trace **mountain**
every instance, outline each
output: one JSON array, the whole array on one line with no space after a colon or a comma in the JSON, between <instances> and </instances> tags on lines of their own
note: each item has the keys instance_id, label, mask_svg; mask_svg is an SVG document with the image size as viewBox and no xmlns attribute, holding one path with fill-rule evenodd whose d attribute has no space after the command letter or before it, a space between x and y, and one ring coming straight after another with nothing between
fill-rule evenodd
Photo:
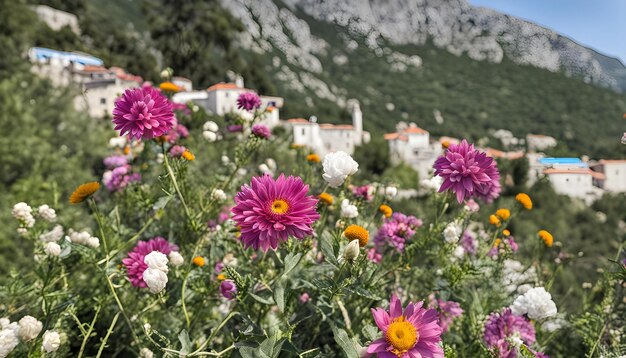
<instances>
[{"instance_id":1,"label":"mountain","mask_svg":"<svg viewBox=\"0 0 626 358\"><path fill-rule=\"evenodd\" d=\"M626 87L626 70L619 60L602 55L550 30L529 22L485 8L471 6L464 0L437 1L428 0L221 0L222 5L244 24L245 32L240 35L240 47L265 59L265 68L275 81L281 95L286 97L285 116L317 116L324 122L346 122L345 103L350 97L359 99L365 112L365 127L376 132L392 130L398 121L413 121L437 135L451 135L479 140L495 129L507 129L522 137L531 132L553 135L564 145L559 155L591 155L597 157L622 157L626 155L619 141L623 132L622 114L626 111L626 97L618 92ZM498 146L492 139L489 145Z\"/></svg>"}]
</instances>

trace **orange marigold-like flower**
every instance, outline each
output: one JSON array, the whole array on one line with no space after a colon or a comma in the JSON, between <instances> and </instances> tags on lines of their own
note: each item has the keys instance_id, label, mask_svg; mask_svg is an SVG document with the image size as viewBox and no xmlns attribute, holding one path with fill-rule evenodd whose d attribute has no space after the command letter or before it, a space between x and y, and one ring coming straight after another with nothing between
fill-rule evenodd
<instances>
[{"instance_id":1,"label":"orange marigold-like flower","mask_svg":"<svg viewBox=\"0 0 626 358\"><path fill-rule=\"evenodd\" d=\"M82 202L99 190L100 186L99 182L90 182L79 185L75 190L70 196L69 201L72 204L76 204Z\"/></svg>"},{"instance_id":2,"label":"orange marigold-like flower","mask_svg":"<svg viewBox=\"0 0 626 358\"><path fill-rule=\"evenodd\" d=\"M180 91L180 87L177 85L173 83L168 81L169 82L164 82L159 85L159 88L163 91L173 92L175 93Z\"/></svg>"},{"instance_id":3,"label":"orange marigold-like flower","mask_svg":"<svg viewBox=\"0 0 626 358\"><path fill-rule=\"evenodd\" d=\"M530 197L525 193L520 193L516 195L515 200L519 202L526 210L531 210L533 206L533 203Z\"/></svg>"},{"instance_id":4,"label":"orange marigold-like flower","mask_svg":"<svg viewBox=\"0 0 626 358\"><path fill-rule=\"evenodd\" d=\"M450 143L449 141L445 140L446 141L442 141L441 144L441 145L443 149L447 149L449 147Z\"/></svg>"},{"instance_id":5,"label":"orange marigold-like flower","mask_svg":"<svg viewBox=\"0 0 626 358\"><path fill-rule=\"evenodd\" d=\"M504 229L502 233L504 234L502 235L509 236L510 236L511 233L510 232L508 229Z\"/></svg>"},{"instance_id":6,"label":"orange marigold-like flower","mask_svg":"<svg viewBox=\"0 0 626 358\"><path fill-rule=\"evenodd\" d=\"M509 219L511 214L509 209L503 208L501 208L497 210L495 214L497 217L503 221L505 221Z\"/></svg>"},{"instance_id":7,"label":"orange marigold-like flower","mask_svg":"<svg viewBox=\"0 0 626 358\"><path fill-rule=\"evenodd\" d=\"M307 161L313 163L320 163L321 161L320 156L316 154L308 154L306 158Z\"/></svg>"},{"instance_id":8,"label":"orange marigold-like flower","mask_svg":"<svg viewBox=\"0 0 626 358\"><path fill-rule=\"evenodd\" d=\"M494 216L493 214L489 216L489 223L498 227L501 225L500 219L495 215Z\"/></svg>"},{"instance_id":9,"label":"orange marigold-like flower","mask_svg":"<svg viewBox=\"0 0 626 358\"><path fill-rule=\"evenodd\" d=\"M538 236L543 240L544 244L548 247L552 247L553 243L553 239L554 241L552 234L545 230L541 230L538 232Z\"/></svg>"},{"instance_id":10,"label":"orange marigold-like flower","mask_svg":"<svg viewBox=\"0 0 626 358\"><path fill-rule=\"evenodd\" d=\"M188 161L192 161L195 160L195 155L191 152L189 150L186 150L182 153L182 157Z\"/></svg>"},{"instance_id":11,"label":"orange marigold-like flower","mask_svg":"<svg viewBox=\"0 0 626 358\"><path fill-rule=\"evenodd\" d=\"M226 275L222 273L221 273L216 276L216 277L218 281L224 281L226 279Z\"/></svg>"},{"instance_id":12,"label":"orange marigold-like flower","mask_svg":"<svg viewBox=\"0 0 626 358\"><path fill-rule=\"evenodd\" d=\"M363 247L368 244L369 236L369 232L364 228L358 225L353 224L344 229L343 236L349 240L347 241L359 240L359 247Z\"/></svg>"},{"instance_id":13,"label":"orange marigold-like flower","mask_svg":"<svg viewBox=\"0 0 626 358\"><path fill-rule=\"evenodd\" d=\"M327 205L332 205L334 202L334 198L332 195L325 192L319 195L318 198L320 201L321 202Z\"/></svg>"},{"instance_id":14,"label":"orange marigold-like flower","mask_svg":"<svg viewBox=\"0 0 626 358\"><path fill-rule=\"evenodd\" d=\"M197 266L199 267L203 267L205 265L205 261L203 257L199 256L197 256L193 258L192 263Z\"/></svg>"},{"instance_id":15,"label":"orange marigold-like flower","mask_svg":"<svg viewBox=\"0 0 626 358\"><path fill-rule=\"evenodd\" d=\"M380 205L378 210L382 213L385 218L388 218L392 216L393 212L392 208L390 206L383 204L381 205Z\"/></svg>"}]
</instances>

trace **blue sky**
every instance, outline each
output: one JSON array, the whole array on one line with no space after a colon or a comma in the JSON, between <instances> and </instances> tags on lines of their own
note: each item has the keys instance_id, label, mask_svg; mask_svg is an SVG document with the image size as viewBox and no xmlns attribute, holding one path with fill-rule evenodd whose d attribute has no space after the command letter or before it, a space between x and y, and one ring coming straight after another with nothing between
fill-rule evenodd
<instances>
[{"instance_id":1,"label":"blue sky","mask_svg":"<svg viewBox=\"0 0 626 358\"><path fill-rule=\"evenodd\" d=\"M508 14L523 18L552 29L571 38L580 44L585 45L605 54L620 58L626 64L626 0L468 0L473 5L488 7Z\"/></svg>"}]
</instances>

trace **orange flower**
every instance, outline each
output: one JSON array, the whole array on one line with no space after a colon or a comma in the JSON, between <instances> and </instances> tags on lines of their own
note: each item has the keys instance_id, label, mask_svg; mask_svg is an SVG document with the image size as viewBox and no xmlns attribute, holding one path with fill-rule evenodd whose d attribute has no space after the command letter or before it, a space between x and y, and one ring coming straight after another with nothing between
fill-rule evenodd
<instances>
[{"instance_id":1,"label":"orange flower","mask_svg":"<svg viewBox=\"0 0 626 358\"><path fill-rule=\"evenodd\" d=\"M192 261L194 265L198 266L199 267L203 267L205 265L205 261L203 257L199 256L195 256Z\"/></svg>"},{"instance_id":2,"label":"orange flower","mask_svg":"<svg viewBox=\"0 0 626 358\"><path fill-rule=\"evenodd\" d=\"M332 205L334 201L334 199L332 195L325 192L323 193L321 193L318 197L320 201L321 202L327 205Z\"/></svg>"},{"instance_id":3,"label":"orange flower","mask_svg":"<svg viewBox=\"0 0 626 358\"><path fill-rule=\"evenodd\" d=\"M81 203L96 192L100 188L100 184L97 182L88 182L77 187L75 191L71 195L69 199L70 204L74 204Z\"/></svg>"},{"instance_id":4,"label":"orange flower","mask_svg":"<svg viewBox=\"0 0 626 358\"><path fill-rule=\"evenodd\" d=\"M221 273L216 276L216 277L218 281L224 281L226 279L226 275L222 273Z\"/></svg>"},{"instance_id":5,"label":"orange flower","mask_svg":"<svg viewBox=\"0 0 626 358\"><path fill-rule=\"evenodd\" d=\"M510 236L510 231L506 229L504 229L502 233L504 234L502 235L509 236Z\"/></svg>"},{"instance_id":6,"label":"orange flower","mask_svg":"<svg viewBox=\"0 0 626 358\"><path fill-rule=\"evenodd\" d=\"M449 147L450 143L450 142L446 140L442 142L441 141L441 145L443 149L447 149Z\"/></svg>"},{"instance_id":7,"label":"orange flower","mask_svg":"<svg viewBox=\"0 0 626 358\"><path fill-rule=\"evenodd\" d=\"M123 152L126 156L127 155L131 152L131 147L127 145L127 146L124 147Z\"/></svg>"},{"instance_id":8,"label":"orange flower","mask_svg":"<svg viewBox=\"0 0 626 358\"><path fill-rule=\"evenodd\" d=\"M369 236L369 232L364 228L358 225L352 224L345 229L342 235L350 241L359 240L359 247L363 247L368 244Z\"/></svg>"},{"instance_id":9,"label":"orange flower","mask_svg":"<svg viewBox=\"0 0 626 358\"><path fill-rule=\"evenodd\" d=\"M173 83L168 81L169 82L164 82L159 85L159 88L163 91L173 92L175 93L180 91L180 87Z\"/></svg>"},{"instance_id":10,"label":"orange flower","mask_svg":"<svg viewBox=\"0 0 626 358\"><path fill-rule=\"evenodd\" d=\"M497 210L495 214L497 217L503 221L505 221L509 219L511 214L509 210L505 208L501 208Z\"/></svg>"},{"instance_id":11,"label":"orange flower","mask_svg":"<svg viewBox=\"0 0 626 358\"><path fill-rule=\"evenodd\" d=\"M500 219L495 215L490 215L489 218L489 223L492 225L499 227L501 224Z\"/></svg>"},{"instance_id":12,"label":"orange flower","mask_svg":"<svg viewBox=\"0 0 626 358\"><path fill-rule=\"evenodd\" d=\"M387 205L383 204L381 205L380 205L378 210L382 213L385 218L388 218L392 216L393 211L391 207Z\"/></svg>"},{"instance_id":13,"label":"orange flower","mask_svg":"<svg viewBox=\"0 0 626 358\"><path fill-rule=\"evenodd\" d=\"M192 161L195 160L195 155L191 152L189 150L185 150L182 155L182 157L188 161Z\"/></svg>"},{"instance_id":14,"label":"orange flower","mask_svg":"<svg viewBox=\"0 0 626 358\"><path fill-rule=\"evenodd\" d=\"M319 155L315 154L308 154L306 158L307 161L313 163L320 163L321 160Z\"/></svg>"},{"instance_id":15,"label":"orange flower","mask_svg":"<svg viewBox=\"0 0 626 358\"><path fill-rule=\"evenodd\" d=\"M548 231L544 230L541 230L538 232L538 236L543 240L544 244L548 247L552 247L553 243L553 237Z\"/></svg>"},{"instance_id":16,"label":"orange flower","mask_svg":"<svg viewBox=\"0 0 626 358\"><path fill-rule=\"evenodd\" d=\"M499 238L498 238L494 241L493 246L493 247L497 247L501 244L502 240Z\"/></svg>"},{"instance_id":17,"label":"orange flower","mask_svg":"<svg viewBox=\"0 0 626 358\"><path fill-rule=\"evenodd\" d=\"M528 194L522 193L520 193L516 195L515 200L519 202L526 210L531 210L533 206L533 204L531 199Z\"/></svg>"}]
</instances>

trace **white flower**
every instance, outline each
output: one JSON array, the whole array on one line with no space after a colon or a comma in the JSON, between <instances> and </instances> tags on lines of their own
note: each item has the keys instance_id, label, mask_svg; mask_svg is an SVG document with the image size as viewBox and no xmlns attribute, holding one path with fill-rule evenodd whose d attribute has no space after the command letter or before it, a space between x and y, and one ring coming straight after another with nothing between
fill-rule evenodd
<instances>
[{"instance_id":1,"label":"white flower","mask_svg":"<svg viewBox=\"0 0 626 358\"><path fill-rule=\"evenodd\" d=\"M434 191L438 191L441 186L443 182L442 178L438 176L433 176L432 178L428 179L424 179L420 181L420 185L424 188L428 190Z\"/></svg>"},{"instance_id":2,"label":"white flower","mask_svg":"<svg viewBox=\"0 0 626 358\"><path fill-rule=\"evenodd\" d=\"M261 173L266 174L273 175L273 173L272 171L267 164L263 163L259 165L258 168Z\"/></svg>"},{"instance_id":3,"label":"white flower","mask_svg":"<svg viewBox=\"0 0 626 358\"><path fill-rule=\"evenodd\" d=\"M0 319L0 329L4 329L11 323L9 319L5 317L1 318Z\"/></svg>"},{"instance_id":4,"label":"white flower","mask_svg":"<svg viewBox=\"0 0 626 358\"><path fill-rule=\"evenodd\" d=\"M94 249L99 247L100 245L100 243L99 238L91 236L90 236L87 241L86 245L91 247L94 248Z\"/></svg>"},{"instance_id":5,"label":"white flower","mask_svg":"<svg viewBox=\"0 0 626 358\"><path fill-rule=\"evenodd\" d=\"M219 129L218 124L213 121L208 121L204 123L203 128L204 131L217 132Z\"/></svg>"},{"instance_id":6,"label":"white flower","mask_svg":"<svg viewBox=\"0 0 626 358\"><path fill-rule=\"evenodd\" d=\"M32 209L27 203L21 202L14 205L12 209L12 214L20 223L22 225L29 228L34 226L35 220L32 214Z\"/></svg>"},{"instance_id":7,"label":"white flower","mask_svg":"<svg viewBox=\"0 0 626 358\"><path fill-rule=\"evenodd\" d=\"M558 317L555 318L547 321L542 324L541 328L546 331L549 332L553 332L567 325L567 321L562 318Z\"/></svg>"},{"instance_id":8,"label":"white flower","mask_svg":"<svg viewBox=\"0 0 626 358\"><path fill-rule=\"evenodd\" d=\"M238 264L238 259L231 253L229 253L225 255L222 260L223 264L230 267L236 267Z\"/></svg>"},{"instance_id":9,"label":"white flower","mask_svg":"<svg viewBox=\"0 0 626 358\"><path fill-rule=\"evenodd\" d=\"M118 137L114 137L109 140L109 147L114 148L123 148L125 147L127 142L126 137L120 136Z\"/></svg>"},{"instance_id":10,"label":"white flower","mask_svg":"<svg viewBox=\"0 0 626 358\"><path fill-rule=\"evenodd\" d=\"M157 153L156 161L158 164L162 164L164 161L164 154L162 153ZM103 177L103 182L104 180L104 175Z\"/></svg>"},{"instance_id":11,"label":"white flower","mask_svg":"<svg viewBox=\"0 0 626 358\"><path fill-rule=\"evenodd\" d=\"M202 134L203 138L207 140L209 142L215 142L217 139L217 135L215 132L209 131L203 131Z\"/></svg>"},{"instance_id":12,"label":"white flower","mask_svg":"<svg viewBox=\"0 0 626 358\"><path fill-rule=\"evenodd\" d=\"M461 259L464 257L465 253L465 250L461 245L457 246L453 252L453 257L457 259Z\"/></svg>"},{"instance_id":13,"label":"white flower","mask_svg":"<svg viewBox=\"0 0 626 358\"><path fill-rule=\"evenodd\" d=\"M17 232L20 236L25 237L27 235L28 231L26 228L17 228Z\"/></svg>"},{"instance_id":14,"label":"white flower","mask_svg":"<svg viewBox=\"0 0 626 358\"><path fill-rule=\"evenodd\" d=\"M144 271L143 275L143 279L146 283L151 292L156 294L162 291L165 287L168 281L167 273L159 269L149 268Z\"/></svg>"},{"instance_id":15,"label":"white flower","mask_svg":"<svg viewBox=\"0 0 626 358\"><path fill-rule=\"evenodd\" d=\"M344 249L342 254L339 259L342 263L344 260L348 262L352 262L359 256L360 250L359 241L357 240L353 240L347 245L346 245Z\"/></svg>"},{"instance_id":16,"label":"white flower","mask_svg":"<svg viewBox=\"0 0 626 358\"><path fill-rule=\"evenodd\" d=\"M46 331L43 336L42 348L48 353L50 353L56 351L60 347L61 341L61 339L60 334L54 331Z\"/></svg>"},{"instance_id":17,"label":"white flower","mask_svg":"<svg viewBox=\"0 0 626 358\"><path fill-rule=\"evenodd\" d=\"M528 289L533 288L527 282L536 282L536 272L534 266L526 269L522 263L518 261L510 259L506 259L503 263L502 274L502 282L507 292L512 293L516 291L521 294L525 293Z\"/></svg>"},{"instance_id":18,"label":"white flower","mask_svg":"<svg viewBox=\"0 0 626 358\"><path fill-rule=\"evenodd\" d=\"M387 186L385 189L385 196L391 198L395 197L396 196L398 191L397 187L391 186Z\"/></svg>"},{"instance_id":19,"label":"white flower","mask_svg":"<svg viewBox=\"0 0 626 358\"><path fill-rule=\"evenodd\" d=\"M14 349L19 343L19 340L14 329L7 328L0 331L0 358L4 358L8 356Z\"/></svg>"},{"instance_id":20,"label":"white flower","mask_svg":"<svg viewBox=\"0 0 626 358\"><path fill-rule=\"evenodd\" d=\"M221 158L222 164L226 165L227 164L231 161L230 160L228 156L224 155L222 155Z\"/></svg>"},{"instance_id":21,"label":"white flower","mask_svg":"<svg viewBox=\"0 0 626 358\"><path fill-rule=\"evenodd\" d=\"M56 242L60 240L63 236L64 234L63 227L60 225L56 225L53 229L39 236L39 239L46 242Z\"/></svg>"},{"instance_id":22,"label":"white flower","mask_svg":"<svg viewBox=\"0 0 626 358\"><path fill-rule=\"evenodd\" d=\"M198 112L200 108L198 107L200 106L194 105L193 104L192 111L194 112Z\"/></svg>"},{"instance_id":23,"label":"white flower","mask_svg":"<svg viewBox=\"0 0 626 358\"><path fill-rule=\"evenodd\" d=\"M359 213L358 212L358 208L354 205L350 204L349 200L347 199L343 199L341 205L341 216L345 218L354 218L358 217Z\"/></svg>"},{"instance_id":24,"label":"white flower","mask_svg":"<svg viewBox=\"0 0 626 358\"><path fill-rule=\"evenodd\" d=\"M443 235L445 242L450 243L456 243L459 239L462 233L462 229L460 225L456 222L450 222L446 227L443 232Z\"/></svg>"},{"instance_id":25,"label":"white flower","mask_svg":"<svg viewBox=\"0 0 626 358\"><path fill-rule=\"evenodd\" d=\"M514 346L519 348L520 347L524 344L522 339L520 338L519 333L516 332L516 334L511 335L509 339L509 340Z\"/></svg>"},{"instance_id":26,"label":"white flower","mask_svg":"<svg viewBox=\"0 0 626 358\"><path fill-rule=\"evenodd\" d=\"M549 293L542 287L537 287L529 290L524 294L517 297L511 307L512 312L517 315L527 314L530 319L539 320L551 317L557 315L557 308Z\"/></svg>"},{"instance_id":27,"label":"white flower","mask_svg":"<svg viewBox=\"0 0 626 358\"><path fill-rule=\"evenodd\" d=\"M276 161L272 158L267 158L265 162L266 162L267 166L273 171L277 169L277 165Z\"/></svg>"},{"instance_id":28,"label":"white flower","mask_svg":"<svg viewBox=\"0 0 626 358\"><path fill-rule=\"evenodd\" d=\"M241 176L245 176L247 173L248 172L247 169L243 168L239 168L237 172L238 175Z\"/></svg>"},{"instance_id":29,"label":"white flower","mask_svg":"<svg viewBox=\"0 0 626 358\"><path fill-rule=\"evenodd\" d=\"M45 244L44 249L45 253L49 256L53 257L57 257L61 254L61 249L60 245L55 242L49 242Z\"/></svg>"},{"instance_id":30,"label":"white flower","mask_svg":"<svg viewBox=\"0 0 626 358\"><path fill-rule=\"evenodd\" d=\"M173 251L167 256L169 256L169 260L173 266L178 267L184 264L184 259L181 254L177 251Z\"/></svg>"},{"instance_id":31,"label":"white flower","mask_svg":"<svg viewBox=\"0 0 626 358\"><path fill-rule=\"evenodd\" d=\"M328 154L324 157L323 164L323 178L331 187L335 188L343 184L347 177L356 173L358 169L358 163L348 154L342 151Z\"/></svg>"},{"instance_id":32,"label":"white flower","mask_svg":"<svg viewBox=\"0 0 626 358\"><path fill-rule=\"evenodd\" d=\"M166 255L158 251L153 251L144 257L144 263L151 269L157 269L162 271L167 274L168 270L168 259Z\"/></svg>"},{"instance_id":33,"label":"white flower","mask_svg":"<svg viewBox=\"0 0 626 358\"><path fill-rule=\"evenodd\" d=\"M54 222L56 219L56 214L55 210L44 204L44 205L39 206L37 210L39 215L40 216L45 220L49 222Z\"/></svg>"},{"instance_id":34,"label":"white flower","mask_svg":"<svg viewBox=\"0 0 626 358\"><path fill-rule=\"evenodd\" d=\"M140 350L139 355L140 358L153 358L154 354L153 353L150 349L144 347Z\"/></svg>"},{"instance_id":35,"label":"white flower","mask_svg":"<svg viewBox=\"0 0 626 358\"><path fill-rule=\"evenodd\" d=\"M160 74L160 77L163 79L169 79L170 75L171 75L169 70L167 68L163 70L162 70Z\"/></svg>"},{"instance_id":36,"label":"white flower","mask_svg":"<svg viewBox=\"0 0 626 358\"><path fill-rule=\"evenodd\" d=\"M43 323L31 316L24 316L19 322L19 326L18 335L21 340L25 342L37 337L43 328Z\"/></svg>"},{"instance_id":37,"label":"white flower","mask_svg":"<svg viewBox=\"0 0 626 358\"><path fill-rule=\"evenodd\" d=\"M227 199L227 195L225 193L222 189L214 189L211 194L211 198L219 202L225 201Z\"/></svg>"}]
</instances>

